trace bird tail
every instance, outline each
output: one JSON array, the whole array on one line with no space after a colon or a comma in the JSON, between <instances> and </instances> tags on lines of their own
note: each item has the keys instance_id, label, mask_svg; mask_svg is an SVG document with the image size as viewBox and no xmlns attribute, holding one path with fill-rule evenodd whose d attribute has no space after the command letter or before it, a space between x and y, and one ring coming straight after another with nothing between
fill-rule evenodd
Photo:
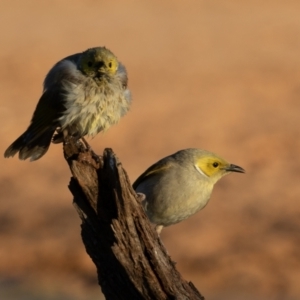
<instances>
[{"instance_id":1,"label":"bird tail","mask_svg":"<svg viewBox=\"0 0 300 300\"><path fill-rule=\"evenodd\" d=\"M28 158L32 161L36 160L42 157L47 151L50 145L52 137L54 133L55 129L47 129L43 134L33 137L29 130L26 131L8 147L3 156L7 158L12 157L19 152L19 159L24 160Z\"/></svg>"}]
</instances>

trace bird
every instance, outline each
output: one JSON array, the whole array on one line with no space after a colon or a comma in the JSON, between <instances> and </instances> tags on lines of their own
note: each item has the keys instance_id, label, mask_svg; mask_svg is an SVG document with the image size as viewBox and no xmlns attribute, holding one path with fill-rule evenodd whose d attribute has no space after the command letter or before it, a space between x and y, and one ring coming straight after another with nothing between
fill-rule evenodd
<instances>
[{"instance_id":1,"label":"bird","mask_svg":"<svg viewBox=\"0 0 300 300\"><path fill-rule=\"evenodd\" d=\"M186 219L205 207L209 200L215 184L224 176L232 172L244 173L246 171L237 165L231 164L219 156L211 152L195 148L190 148L181 150L160 160L151 166L137 178L133 185L134 190L141 196L143 208L151 223L155 225L155 229L159 235L164 227L178 223Z\"/></svg>"},{"instance_id":2,"label":"bird","mask_svg":"<svg viewBox=\"0 0 300 300\"><path fill-rule=\"evenodd\" d=\"M128 82L127 72L124 66L110 50L105 47L94 47L86 50L81 53L77 53L64 58L56 63L50 70L46 76L43 85L43 91L34 112L28 129L8 147L4 154L4 157L12 157L19 152L19 159L34 161L41 158L47 151L51 142L56 143L63 142L67 136L78 140L86 135L93 137L101 131L105 131L115 124L129 111L131 103L131 93L127 86Z\"/></svg>"}]
</instances>

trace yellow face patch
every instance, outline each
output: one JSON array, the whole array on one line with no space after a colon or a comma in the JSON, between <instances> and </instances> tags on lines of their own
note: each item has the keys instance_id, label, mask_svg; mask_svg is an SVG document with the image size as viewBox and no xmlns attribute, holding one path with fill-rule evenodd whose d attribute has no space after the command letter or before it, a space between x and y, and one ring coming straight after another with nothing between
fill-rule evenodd
<instances>
[{"instance_id":1,"label":"yellow face patch","mask_svg":"<svg viewBox=\"0 0 300 300\"><path fill-rule=\"evenodd\" d=\"M222 158L212 157L203 157L198 159L196 163L197 167L206 175L209 177L211 177L217 174L222 174L226 172L225 169L229 164L224 160Z\"/></svg>"}]
</instances>

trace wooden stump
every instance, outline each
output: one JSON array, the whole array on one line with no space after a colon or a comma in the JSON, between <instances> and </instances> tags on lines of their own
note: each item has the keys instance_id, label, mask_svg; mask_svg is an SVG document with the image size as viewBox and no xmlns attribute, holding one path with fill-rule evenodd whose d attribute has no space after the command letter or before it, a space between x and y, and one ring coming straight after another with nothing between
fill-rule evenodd
<instances>
[{"instance_id":1,"label":"wooden stump","mask_svg":"<svg viewBox=\"0 0 300 300\"><path fill-rule=\"evenodd\" d=\"M98 274L98 281L107 300L123 299L121 300L142 299L156 300L165 299L204 299L191 282L184 281L176 269L160 239L150 223L141 206L141 195L137 195L132 187L127 174L116 156L111 149L105 149L103 156L97 161L93 152L89 149L85 149L81 143L70 140L64 146L65 157L73 174L69 187L74 197L74 205L82 221L81 228L81 234L86 250L96 266Z\"/></svg>"}]
</instances>

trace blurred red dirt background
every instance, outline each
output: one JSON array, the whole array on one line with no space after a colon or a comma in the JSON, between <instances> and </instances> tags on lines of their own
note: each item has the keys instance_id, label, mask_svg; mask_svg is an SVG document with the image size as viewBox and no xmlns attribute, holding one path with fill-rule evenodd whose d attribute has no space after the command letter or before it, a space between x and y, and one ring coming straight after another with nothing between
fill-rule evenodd
<instances>
[{"instance_id":1,"label":"blurred red dirt background","mask_svg":"<svg viewBox=\"0 0 300 300\"><path fill-rule=\"evenodd\" d=\"M187 220L163 231L162 239L172 258L185 279L193 282L208 300L269 299L300 299L300 155L300 126L299 122L300 100L300 1L220 1L179 0L167 1L13 1L3 0L0 4L0 87L1 153L26 129L40 95L45 75L55 62L68 55L96 46L106 46L114 52L127 68L133 99L132 109L117 126L89 141L94 151L100 154L106 146L114 149L133 182L140 173L157 160L180 149L191 147L207 149L246 169L246 175L232 174L218 183L209 204L204 210ZM72 205L72 197L67 187L70 177L69 169L63 158L61 145L52 145L46 156L33 163L10 159L0 158L0 299L102 299L95 268L85 251L80 236L80 221Z\"/></svg>"}]
</instances>

